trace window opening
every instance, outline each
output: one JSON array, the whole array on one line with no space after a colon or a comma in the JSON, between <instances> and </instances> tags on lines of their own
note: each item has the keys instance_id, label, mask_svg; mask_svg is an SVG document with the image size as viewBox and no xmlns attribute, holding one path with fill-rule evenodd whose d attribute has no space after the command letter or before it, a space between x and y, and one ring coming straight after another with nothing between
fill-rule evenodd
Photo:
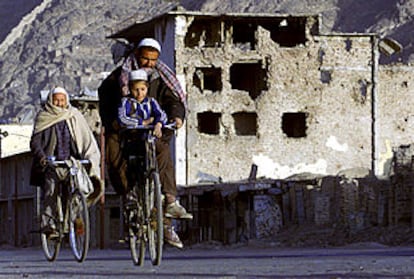
<instances>
[{"instance_id":1,"label":"window opening","mask_svg":"<svg viewBox=\"0 0 414 279\"><path fill-rule=\"evenodd\" d=\"M255 32L257 29L257 24L255 24L247 22L234 22L233 25L233 44L236 46L246 50L254 50L255 48Z\"/></svg>"},{"instance_id":2,"label":"window opening","mask_svg":"<svg viewBox=\"0 0 414 279\"><path fill-rule=\"evenodd\" d=\"M260 25L264 28L270 32L271 39L277 43L282 47L294 47L298 45L302 45L306 43L306 17L288 17L283 19L279 19L279 24L271 23L266 22Z\"/></svg>"},{"instance_id":3,"label":"window opening","mask_svg":"<svg viewBox=\"0 0 414 279\"><path fill-rule=\"evenodd\" d=\"M307 127L306 123L307 113L301 112L292 112L290 113L284 113L282 117L282 129L285 134L289 137L297 138L306 137L306 131Z\"/></svg>"},{"instance_id":4,"label":"window opening","mask_svg":"<svg viewBox=\"0 0 414 279\"><path fill-rule=\"evenodd\" d=\"M222 73L221 68L217 68L212 67L208 68L196 68L196 70L193 76L193 84L201 91L206 90L210 90L214 92L220 91L222 90L222 86L221 73Z\"/></svg>"},{"instance_id":5,"label":"window opening","mask_svg":"<svg viewBox=\"0 0 414 279\"><path fill-rule=\"evenodd\" d=\"M230 82L233 89L237 89L241 90L248 91L251 98L254 100L260 95L262 90L267 90L266 71L262 68L262 64L259 62L255 63L236 63L231 66L230 71Z\"/></svg>"},{"instance_id":6,"label":"window opening","mask_svg":"<svg viewBox=\"0 0 414 279\"><path fill-rule=\"evenodd\" d=\"M221 27L220 21L216 19L212 20L204 19L195 19L191 24L186 34L185 39L185 47L193 48L198 46L203 47L219 47L221 44L221 30L220 25Z\"/></svg>"},{"instance_id":7,"label":"window opening","mask_svg":"<svg viewBox=\"0 0 414 279\"><path fill-rule=\"evenodd\" d=\"M209 111L200 113L197 114L198 126L198 132L206 134L216 135L219 134L219 128L220 128L219 124L221 116L221 113L216 113Z\"/></svg>"},{"instance_id":8,"label":"window opening","mask_svg":"<svg viewBox=\"0 0 414 279\"><path fill-rule=\"evenodd\" d=\"M259 26L269 31L271 39L282 47L293 47L305 44L307 40L306 37L306 29L307 17L281 17L279 18L260 18L244 20L236 20L231 22L233 31L233 44L244 49L255 49L255 45L256 41L255 34Z\"/></svg>"},{"instance_id":9,"label":"window opening","mask_svg":"<svg viewBox=\"0 0 414 279\"><path fill-rule=\"evenodd\" d=\"M246 136L255 135L257 134L257 114L254 112L238 112L232 114L234 121L236 135Z\"/></svg>"}]
</instances>

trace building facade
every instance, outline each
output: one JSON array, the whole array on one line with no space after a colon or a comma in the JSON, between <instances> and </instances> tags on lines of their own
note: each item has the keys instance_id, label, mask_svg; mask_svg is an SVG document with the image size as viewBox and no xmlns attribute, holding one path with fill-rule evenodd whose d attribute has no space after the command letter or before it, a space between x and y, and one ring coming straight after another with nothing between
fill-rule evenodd
<instances>
[{"instance_id":1,"label":"building facade","mask_svg":"<svg viewBox=\"0 0 414 279\"><path fill-rule=\"evenodd\" d=\"M141 18L128 25L128 21L118 30L112 34L111 38L125 38L134 43L149 35L161 41L163 50L160 58L174 68L187 93L189 111L185 128L179 131L176 150L178 182L182 185L192 185L200 182L200 175L205 173L220 177L224 182L247 178L252 164L258 165L258 176L280 179L299 173L312 173L324 175L335 175L344 170L355 168L367 168L377 176L382 177L389 175L393 147L412 142L412 134L407 132L410 126L410 106L405 106L414 92L409 85L412 81L412 66L379 66L379 38L374 34L320 34L319 29L320 17L310 15L234 14L208 14L176 10L172 10L152 18Z\"/></svg>"}]
</instances>

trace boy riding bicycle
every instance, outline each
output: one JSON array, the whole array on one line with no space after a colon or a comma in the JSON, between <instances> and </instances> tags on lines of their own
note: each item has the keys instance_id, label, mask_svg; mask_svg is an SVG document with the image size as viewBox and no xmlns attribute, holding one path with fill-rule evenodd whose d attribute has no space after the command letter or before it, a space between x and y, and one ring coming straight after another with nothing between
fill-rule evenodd
<instances>
[{"instance_id":1,"label":"boy riding bicycle","mask_svg":"<svg viewBox=\"0 0 414 279\"><path fill-rule=\"evenodd\" d=\"M151 124L155 127L153 133L159 140L162 136L162 128L167 122L167 116L155 99L147 97L148 87L148 76L146 70L142 69L138 69L130 72L129 77L129 89L130 95L122 98L121 105L118 111L118 119L121 126L146 126ZM164 239L170 244L178 248L182 248L184 246L171 225L171 218L175 218L179 212L179 218L183 218L192 219L192 215L186 212L186 211L177 201L166 206L166 211L164 220L165 228ZM130 138L124 141L124 152L136 152L140 145L136 140L142 139L142 135L134 134L135 139ZM128 180L130 180L133 174L128 174ZM127 193L130 191L125 191L123 192Z\"/></svg>"}]
</instances>

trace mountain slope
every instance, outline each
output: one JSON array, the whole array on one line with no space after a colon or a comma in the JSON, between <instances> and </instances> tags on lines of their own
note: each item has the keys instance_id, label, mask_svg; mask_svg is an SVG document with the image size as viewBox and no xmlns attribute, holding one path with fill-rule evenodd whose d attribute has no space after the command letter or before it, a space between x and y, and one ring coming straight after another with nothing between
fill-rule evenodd
<instances>
[{"instance_id":1,"label":"mountain slope","mask_svg":"<svg viewBox=\"0 0 414 279\"><path fill-rule=\"evenodd\" d=\"M0 45L0 119L15 118L24 109L31 111L38 107L40 91L59 85L66 87L70 92L81 92L80 84L90 83L91 89L96 89L97 84L93 83L100 72L110 71L114 68L110 50L113 41L105 38L117 24L139 11L149 13L157 10L169 3L179 3L188 10L223 13L227 12L317 14L322 14L321 32L339 31L344 32L375 32L392 37L404 45L404 52L394 57L381 59L381 63L389 63L398 60L408 64L414 52L412 44L414 4L412 0L372 0L368 1L352 0L203 0L149 0L121 1L98 0L94 1L82 0L17 0L23 8L14 14L13 5L0 4L4 15L13 15L20 20L0 16L0 22L4 27L3 38L21 19L28 7L38 7L43 4L42 12L37 11L24 17L27 22L21 22L17 31L9 33L8 40Z\"/></svg>"}]
</instances>

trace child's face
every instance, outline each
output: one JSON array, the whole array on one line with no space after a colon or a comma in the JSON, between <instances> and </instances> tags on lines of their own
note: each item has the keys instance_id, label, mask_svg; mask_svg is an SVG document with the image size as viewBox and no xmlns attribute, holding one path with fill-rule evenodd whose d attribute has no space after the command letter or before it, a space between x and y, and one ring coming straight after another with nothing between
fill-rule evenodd
<instances>
[{"instance_id":1,"label":"child's face","mask_svg":"<svg viewBox=\"0 0 414 279\"><path fill-rule=\"evenodd\" d=\"M130 83L130 90L132 97L136 99L138 102L142 102L147 95L147 89L148 91L147 85L145 81L134 81Z\"/></svg>"}]
</instances>

